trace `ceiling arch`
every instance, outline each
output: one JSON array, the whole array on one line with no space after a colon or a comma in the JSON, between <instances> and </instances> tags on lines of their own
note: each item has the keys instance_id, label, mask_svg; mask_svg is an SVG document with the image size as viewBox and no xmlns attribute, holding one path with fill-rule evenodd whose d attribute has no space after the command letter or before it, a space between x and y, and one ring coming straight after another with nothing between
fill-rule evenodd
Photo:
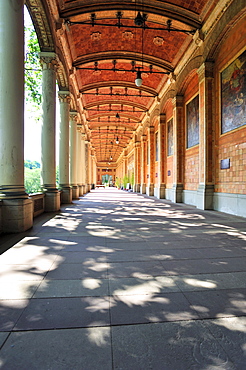
<instances>
[{"instance_id":1,"label":"ceiling arch","mask_svg":"<svg viewBox=\"0 0 246 370\"><path fill-rule=\"evenodd\" d=\"M193 42L195 32L202 29L204 21L216 4L215 0L123 0L119 1L109 0L25 0L35 25L42 51L50 51L58 53L62 66L59 70L59 85L61 89L70 91L73 95L72 108L80 113L82 119L83 131L88 139L98 164L108 163L110 149L112 156L111 164L116 166L123 152L134 139L135 135L144 127L161 111L163 97L167 95L170 88L173 92L179 85L180 78L175 76L176 70L182 76L191 66L178 68L189 48L194 44L193 52L196 57L195 49L200 47ZM142 82L141 86L136 86L136 77ZM117 136L120 144L115 144Z\"/></svg>"}]
</instances>

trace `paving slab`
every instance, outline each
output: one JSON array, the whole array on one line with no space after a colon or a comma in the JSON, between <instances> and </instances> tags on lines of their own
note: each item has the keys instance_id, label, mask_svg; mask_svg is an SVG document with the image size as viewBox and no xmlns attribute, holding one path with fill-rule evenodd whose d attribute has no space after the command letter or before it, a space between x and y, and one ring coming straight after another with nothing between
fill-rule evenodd
<instances>
[{"instance_id":1,"label":"paving slab","mask_svg":"<svg viewBox=\"0 0 246 370\"><path fill-rule=\"evenodd\" d=\"M171 292L179 292L180 290L175 281L172 277L162 276L151 277L149 276L142 276L138 278L109 278L109 287L110 295L116 296L127 295L134 295L153 294Z\"/></svg>"},{"instance_id":2,"label":"paving slab","mask_svg":"<svg viewBox=\"0 0 246 370\"><path fill-rule=\"evenodd\" d=\"M22 299L31 298L37 289L40 283L40 281L26 280L28 281L5 281L4 283L0 284L0 300L18 299Z\"/></svg>"},{"instance_id":3,"label":"paving slab","mask_svg":"<svg viewBox=\"0 0 246 370\"><path fill-rule=\"evenodd\" d=\"M44 279L39 286L34 295L33 298L44 298L55 297L53 298L64 297L101 296L109 296L108 279L101 279L85 278L80 280L52 280Z\"/></svg>"},{"instance_id":4,"label":"paving slab","mask_svg":"<svg viewBox=\"0 0 246 370\"><path fill-rule=\"evenodd\" d=\"M100 370L105 369L109 370L112 369L112 359L111 350L110 331L110 327L101 327L97 328L75 329L67 329L47 331L33 331L12 333L2 348L0 356L0 368L6 370L22 370L31 369L35 370L46 369L56 370L61 369L86 370L91 369Z\"/></svg>"},{"instance_id":5,"label":"paving slab","mask_svg":"<svg viewBox=\"0 0 246 370\"><path fill-rule=\"evenodd\" d=\"M215 320L206 320L204 323L205 327L210 331L215 339L218 340L221 346L230 358L234 365L235 369L245 369L246 359L246 350L245 346L246 340L246 317L234 317L232 318L223 318Z\"/></svg>"},{"instance_id":6,"label":"paving slab","mask_svg":"<svg viewBox=\"0 0 246 370\"><path fill-rule=\"evenodd\" d=\"M236 288L234 289L225 289L221 290L189 292L184 292L184 294L192 306L199 314L200 318L214 318L236 316L246 316L246 289Z\"/></svg>"},{"instance_id":7,"label":"paving slab","mask_svg":"<svg viewBox=\"0 0 246 370\"><path fill-rule=\"evenodd\" d=\"M32 299L29 304L23 312L16 324L13 330L33 330L65 328L75 328L95 326L105 326L110 324L109 319L109 297L97 297L71 298L65 297L67 298L56 298Z\"/></svg>"},{"instance_id":8,"label":"paving slab","mask_svg":"<svg viewBox=\"0 0 246 370\"><path fill-rule=\"evenodd\" d=\"M199 317L197 313L182 293L166 293L164 294L155 294L121 295L115 295L110 298L110 305L111 325L126 325L140 323L175 321L198 319Z\"/></svg>"},{"instance_id":9,"label":"paving slab","mask_svg":"<svg viewBox=\"0 0 246 370\"><path fill-rule=\"evenodd\" d=\"M9 334L9 332L0 332L0 348L1 348L7 338ZM0 360L0 367L1 365L1 358Z\"/></svg>"},{"instance_id":10,"label":"paving slab","mask_svg":"<svg viewBox=\"0 0 246 370\"><path fill-rule=\"evenodd\" d=\"M180 289L182 291L198 291L209 290L207 291L214 290L226 289L241 288L246 288L246 274L238 272L231 273L225 272L226 273L212 274L186 275L180 276L174 276L173 279L175 283ZM240 274L244 274L243 276Z\"/></svg>"},{"instance_id":11,"label":"paving slab","mask_svg":"<svg viewBox=\"0 0 246 370\"><path fill-rule=\"evenodd\" d=\"M46 278L58 280L56 279L65 280L63 279L72 280L77 280L85 278L107 278L108 263L95 261L97 259L91 259L83 263L65 263L58 266L52 270L47 273Z\"/></svg>"},{"instance_id":12,"label":"paving slab","mask_svg":"<svg viewBox=\"0 0 246 370\"><path fill-rule=\"evenodd\" d=\"M146 261L138 262L130 261L132 262L127 261L129 262L110 263L109 266L108 276L111 278L118 277L129 277L150 276L154 276L165 275L169 274L165 270L160 261Z\"/></svg>"},{"instance_id":13,"label":"paving slab","mask_svg":"<svg viewBox=\"0 0 246 370\"><path fill-rule=\"evenodd\" d=\"M15 325L24 310L28 305L30 300L26 299L19 300L17 299L10 299L8 300L0 300L0 332L2 332L11 331Z\"/></svg>"},{"instance_id":14,"label":"paving slab","mask_svg":"<svg viewBox=\"0 0 246 370\"><path fill-rule=\"evenodd\" d=\"M128 369L148 370L152 369L159 370L188 370L192 369L196 370L207 369L230 370L235 369L228 355L211 333L206 327L202 321L185 321L181 322L171 322L140 325L135 325L112 327L112 335L113 361L115 369L130 370Z\"/></svg>"}]
</instances>

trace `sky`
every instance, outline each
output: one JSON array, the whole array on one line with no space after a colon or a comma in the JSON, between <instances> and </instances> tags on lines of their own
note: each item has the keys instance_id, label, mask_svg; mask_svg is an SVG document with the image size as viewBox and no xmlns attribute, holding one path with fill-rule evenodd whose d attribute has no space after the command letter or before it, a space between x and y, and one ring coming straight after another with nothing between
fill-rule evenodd
<instances>
[{"instance_id":1,"label":"sky","mask_svg":"<svg viewBox=\"0 0 246 370\"><path fill-rule=\"evenodd\" d=\"M28 160L41 162L41 130L42 116L38 121L34 119L35 115L30 104L27 102L25 102L25 114L24 137L24 160ZM57 98L56 110L57 124L57 141L56 146L57 150L55 151L57 152L56 156L58 159L59 142L58 142L59 112L59 103ZM25 25L31 25L32 23L31 19L27 10L26 5L24 8Z\"/></svg>"}]
</instances>

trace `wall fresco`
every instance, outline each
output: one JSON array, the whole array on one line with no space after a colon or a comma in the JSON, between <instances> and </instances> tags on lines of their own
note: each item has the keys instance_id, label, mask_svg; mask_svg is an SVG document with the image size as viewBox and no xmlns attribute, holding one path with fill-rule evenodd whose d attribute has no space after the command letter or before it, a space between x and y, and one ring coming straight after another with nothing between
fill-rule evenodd
<instances>
[{"instance_id":1,"label":"wall fresco","mask_svg":"<svg viewBox=\"0 0 246 370\"><path fill-rule=\"evenodd\" d=\"M194 99L189 102L186 107L187 131L187 148L189 148L199 144L199 95L197 95Z\"/></svg>"},{"instance_id":2,"label":"wall fresco","mask_svg":"<svg viewBox=\"0 0 246 370\"><path fill-rule=\"evenodd\" d=\"M227 67L224 70L221 74L221 108L222 114L221 133L223 134L227 132L235 129L246 124L246 51L245 51L237 58Z\"/></svg>"}]
</instances>

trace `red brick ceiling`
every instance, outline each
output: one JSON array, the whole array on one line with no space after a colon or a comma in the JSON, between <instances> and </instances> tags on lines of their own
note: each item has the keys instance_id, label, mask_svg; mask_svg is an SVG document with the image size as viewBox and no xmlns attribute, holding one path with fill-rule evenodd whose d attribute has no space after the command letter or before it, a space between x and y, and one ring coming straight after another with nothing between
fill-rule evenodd
<instances>
[{"instance_id":1,"label":"red brick ceiling","mask_svg":"<svg viewBox=\"0 0 246 370\"><path fill-rule=\"evenodd\" d=\"M148 110L154 103L169 74L174 70L192 39L192 32L201 27L202 14L208 13L212 0L206 0L130 1L70 0L59 0L60 6L60 16L68 23L67 32L68 41L77 78L83 106L86 116L91 144L95 149L95 153L98 164L110 162L115 163L123 149L128 145L136 129ZM136 27L134 20L139 12L148 15L144 27ZM143 83L139 89L135 84L136 70L138 66L141 70ZM114 26L119 22L116 15L117 12L121 12L120 27ZM172 20L170 32L166 29L168 20ZM95 14L94 27L91 23L92 14ZM115 137L119 137L119 145L115 144ZM186 33L172 30L187 30ZM118 112L120 118L115 118ZM113 160L108 160L112 154Z\"/></svg>"}]
</instances>

